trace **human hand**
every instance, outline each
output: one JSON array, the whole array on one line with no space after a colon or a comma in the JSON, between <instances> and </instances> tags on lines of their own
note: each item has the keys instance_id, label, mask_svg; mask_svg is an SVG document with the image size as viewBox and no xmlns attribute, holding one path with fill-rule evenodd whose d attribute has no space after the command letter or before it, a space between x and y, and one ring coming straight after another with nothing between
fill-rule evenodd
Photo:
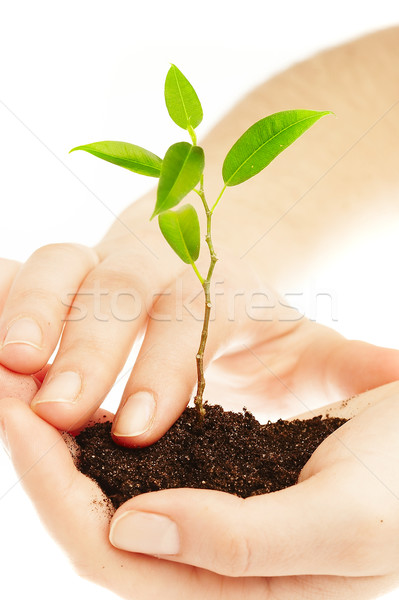
<instances>
[{"instance_id":1,"label":"human hand","mask_svg":"<svg viewBox=\"0 0 399 600\"><path fill-rule=\"evenodd\" d=\"M183 268L161 239L146 224L132 237L119 222L94 252L88 248L75 245L54 245L39 249L22 268L16 268L1 292L4 307L0 322L0 340L6 338L8 326L21 316L28 333L34 333L34 322L38 323L41 338L30 344L20 342L24 336L19 324L14 341L7 338L0 350L0 360L8 369L32 374L46 364L57 343L66 322L57 356L32 404L36 413L60 429L77 429L87 423L112 386L127 357L134 340L147 328L140 353L125 389L112 434L118 442L128 445L146 445L155 442L181 414L196 383L195 357L202 327L203 301L199 283L190 268ZM244 404L251 410L282 417L301 412L306 408L358 393L398 378L397 353L392 350L376 348L365 343L347 341L335 332L310 322L283 303L278 297L245 262L230 257L228 251L220 249L223 259L215 272L214 289L214 320L211 324L205 360L208 366L206 398L230 407ZM133 214L138 223L145 222L143 204ZM134 297L141 306L139 311L131 302ZM147 251L150 242L156 256ZM70 309L68 297L75 299ZM260 298L264 308L256 308ZM306 405L301 404L301 397L306 397Z\"/></svg>"},{"instance_id":2,"label":"human hand","mask_svg":"<svg viewBox=\"0 0 399 600\"><path fill-rule=\"evenodd\" d=\"M14 372L0 365L0 394L3 396L8 396L20 399L28 403L31 402L38 390L47 371L47 367L45 367L34 375L25 375ZM21 265L16 261L5 259L0 259L0 315L12 283Z\"/></svg>"},{"instance_id":3,"label":"human hand","mask_svg":"<svg viewBox=\"0 0 399 600\"><path fill-rule=\"evenodd\" d=\"M366 393L356 399L358 415L331 435L322 443L302 470L298 485L271 494L242 499L221 492L188 489L168 490L141 495L127 502L117 510L112 522L110 539L117 548L154 555L174 563L180 563L211 571L223 577L232 577L244 598L261 597L262 586L265 598L373 598L399 584L399 510L398 432L399 426L399 384L393 383ZM245 591L245 584L259 586L256 592Z\"/></svg>"},{"instance_id":4,"label":"human hand","mask_svg":"<svg viewBox=\"0 0 399 600\"><path fill-rule=\"evenodd\" d=\"M177 275L179 264L166 266L170 259L164 259L165 249L160 239L149 242L152 234L147 225L131 233L129 224L114 236L114 228L95 250L77 244L55 244L38 249L24 265L5 260L1 260L0 303L0 361L5 367L18 373L31 374L41 370L47 363L63 332L61 346L43 387L32 408L61 429L74 429L88 422L96 408L103 400L123 365L134 341L141 333L148 317L145 303L149 297ZM130 319L126 313L137 308L130 301L137 299L143 303L142 309ZM57 390L55 379L59 373L62 377ZM120 300L118 306L111 305L115 298ZM77 404L73 402L73 395L79 396ZM133 216L139 220L137 209Z\"/></svg>"},{"instance_id":5,"label":"human hand","mask_svg":"<svg viewBox=\"0 0 399 600\"><path fill-rule=\"evenodd\" d=\"M151 593L157 594L167 584L173 591L172 597L179 597L173 581L177 576L182 583L181 597L187 592L188 586L192 587L192 576L198 583L195 593L203 596L203 588L209 589L210 598L222 586L226 591L226 597L233 598L243 589L249 598L265 593L265 589L275 590L283 598L304 592L305 598L320 597L319 592L330 593L330 586L334 583L333 592L337 598L354 597L375 597L375 589L388 589L394 576L372 577L356 577L354 586L352 579L346 575L342 577L327 577L318 575L306 577L278 577L274 579L255 577L237 578L238 571L231 576L219 576L219 568L215 562L216 575L200 568L194 570L183 565L172 565L172 560L190 561L189 555L181 554L177 559L169 556L170 562L166 563L149 558L147 562L142 557L130 556L126 564L126 552L120 553L116 550L110 552L108 538L108 522L106 517L97 514L97 518L87 517L89 504L94 499L100 499L101 495L95 485L77 472L71 463L69 455L62 451L46 469L48 484L43 486L43 472L36 471L40 462L44 468L45 457L41 458L40 452L44 455L54 441L59 440L58 435L50 426L36 418L31 412L26 412L17 400L1 402L0 421L5 424L11 450L16 443L16 449L12 455L21 473L26 471L26 467L39 458L39 463L32 470L32 486L26 485L40 512L47 522L51 521L51 529L62 545L67 548L80 572L93 578L100 583L127 597L131 585L140 590L143 598L151 597ZM279 312L285 308L277 303L277 311L281 318L277 318L275 306L272 310L274 316L273 320L252 321L248 324L244 311L237 307L237 315L242 317L235 322L236 327L241 326L240 333L246 332L245 344L237 355L233 353L215 361L215 368L226 370L237 371L237 362L241 364L243 376L254 382L252 398L261 397L259 389L262 384L270 391L272 385L276 386L273 398L288 398L290 385L299 397L308 385L311 391L316 389L322 400L333 396L339 389L341 394L348 390L358 390L369 385L378 385L378 376L382 379L395 379L396 373L397 353L356 342L348 342L339 335L301 319L297 320ZM184 511L185 499L189 501L196 516L203 500L213 516L220 507L227 518L232 518L241 501L236 501L233 497L219 493L194 490L170 490L160 493L142 496L127 503L118 511L115 520L134 506L134 510L158 510L161 514L173 517L175 513L162 512L156 502L163 502L163 509L172 506L175 500L170 494L178 494L177 501L182 510L180 514L182 518L183 530L188 518L187 507ZM77 478L76 495L69 496L68 511L74 506L74 510L79 512L74 528L70 527L71 521L67 519L68 525L58 523L50 508L52 502L54 507L59 505L60 499L51 496L50 489L65 490L60 480L55 481L56 470L60 479ZM142 572L144 568L149 571L146 578L130 580L134 576L130 572L128 577L121 578L119 569L121 557L124 564ZM32 449L20 448L24 435L26 430L26 439L42 439L44 443L37 450L37 456L32 458ZM281 351L281 343L285 349L283 365L295 365L296 369L283 369L274 363L268 369L263 364L270 365L270 357L276 357ZM28 380L31 387L29 392L22 394L26 402L30 401L41 381L25 376L19 376ZM81 554L76 548L79 544L76 537L81 530L87 532L88 545L83 548ZM113 557L110 563L107 559L106 573L99 573L98 563L105 554ZM317 451L303 472L304 481L325 481L319 474L313 479L306 474L306 469L317 455ZM229 565L230 557L229 550L219 546L216 550L225 556L225 564ZM234 548L241 548L239 541L234 547L234 539L221 537ZM154 580L154 576L149 574L155 567L160 571L159 579ZM251 356L254 358L252 370L246 373L246 367ZM321 499L329 497L329 487L322 495L317 492ZM262 335L269 334L269 343L262 343ZM290 501L296 504L296 497L287 497L287 508ZM15 389L5 392L4 387L2 392L15 396ZM148 585L149 578L155 591L149 590ZM213 543L212 539L203 541L205 545ZM381 397L376 390L374 399ZM287 373L292 373L291 379L287 380ZM287 352L291 347L295 348L295 352ZM294 357L302 356L302 363ZM203 560L199 551L197 560ZM322 367L321 373L317 374L317 369ZM281 511L285 505L285 499L281 505ZM280 506L280 495L276 504ZM347 498L351 490L346 490ZM269 514L269 504L265 514ZM82 520L86 521L82 530ZM279 378L274 382L276 373ZM52 440L46 447L46 441ZM302 510L306 512L306 507L302 506ZM366 513L365 509L357 513ZM182 497L190 494L190 498ZM366 400L371 395L365 395ZM16 435L17 427L20 433ZM322 348L327 352L321 353ZM291 488L292 492L298 488ZM208 530L204 525L204 532ZM232 529L232 536L236 530ZM35 471L38 475L34 478ZM89 562L87 556L91 557Z\"/></svg>"},{"instance_id":6,"label":"human hand","mask_svg":"<svg viewBox=\"0 0 399 600\"><path fill-rule=\"evenodd\" d=\"M399 385L395 383L367 392L356 399L359 414L323 442L303 469L299 484L281 491L244 500L221 492L185 489L160 491L134 498L119 508L113 518L111 533L112 546L109 540L109 515L104 506L104 499L97 485L77 470L59 432L32 412L21 399L5 398L0 401L0 420L17 473L46 526L68 554L77 571L83 576L111 590L124 598L177 600L189 597L224 600L269 598L282 600L296 598L342 600L367 600L392 589L398 582L399 484L397 467L399 411Z\"/></svg>"}]
</instances>

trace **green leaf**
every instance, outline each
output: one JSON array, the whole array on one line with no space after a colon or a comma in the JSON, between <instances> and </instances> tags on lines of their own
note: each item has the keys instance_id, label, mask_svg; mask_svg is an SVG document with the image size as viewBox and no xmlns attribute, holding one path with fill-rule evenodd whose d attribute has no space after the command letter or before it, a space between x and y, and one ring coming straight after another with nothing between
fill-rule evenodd
<instances>
[{"instance_id":1,"label":"green leaf","mask_svg":"<svg viewBox=\"0 0 399 600\"><path fill-rule=\"evenodd\" d=\"M276 113L266 117L253 124L238 140L229 151L224 161L222 172L224 181L227 186L232 186L242 183L258 173L324 115L333 114L329 111L290 110Z\"/></svg>"},{"instance_id":2,"label":"green leaf","mask_svg":"<svg viewBox=\"0 0 399 600\"><path fill-rule=\"evenodd\" d=\"M188 130L190 125L194 129L201 123L203 116L202 106L194 89L190 83L178 68L172 64L167 74L165 82L165 99L168 112L173 121L182 128Z\"/></svg>"},{"instance_id":3,"label":"green leaf","mask_svg":"<svg viewBox=\"0 0 399 600\"><path fill-rule=\"evenodd\" d=\"M147 150L139 146L124 142L110 141L102 141L76 147L69 151L83 150L106 161L125 168L136 173L153 177L159 177L162 163L162 159Z\"/></svg>"},{"instance_id":4,"label":"green leaf","mask_svg":"<svg viewBox=\"0 0 399 600\"><path fill-rule=\"evenodd\" d=\"M192 205L188 204L176 210L168 210L160 214L158 218L159 226L163 235L176 254L187 264L194 262L198 259L200 248L200 231L199 220L196 211Z\"/></svg>"},{"instance_id":5,"label":"green leaf","mask_svg":"<svg viewBox=\"0 0 399 600\"><path fill-rule=\"evenodd\" d=\"M175 206L198 184L204 168L204 153L201 147L192 145L186 142L180 142L171 146L167 151L163 160L157 194L157 200L155 209L151 219L162 212Z\"/></svg>"}]
</instances>

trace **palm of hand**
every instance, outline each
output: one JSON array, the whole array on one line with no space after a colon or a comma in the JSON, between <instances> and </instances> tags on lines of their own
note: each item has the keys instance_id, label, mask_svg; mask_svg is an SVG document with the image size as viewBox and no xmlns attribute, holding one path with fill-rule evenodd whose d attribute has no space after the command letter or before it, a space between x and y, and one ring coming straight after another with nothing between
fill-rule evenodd
<instances>
[{"instance_id":1,"label":"palm of hand","mask_svg":"<svg viewBox=\"0 0 399 600\"><path fill-rule=\"evenodd\" d=\"M230 524L237 521L236 508L224 494L210 493L209 500L196 490L170 490L137 498L126 504L143 509L152 504L163 514L176 512L187 548L181 555L162 560L117 550L108 541L108 517L92 510L93 499L102 499L96 485L78 472L57 430L34 414L22 401L5 399L0 402L0 419L5 425L15 466L20 474L26 473L23 482L42 517L82 573L129 599L134 588L137 597L155 597L167 590L171 598L204 596L234 598L245 594L246 598L270 597L291 598L300 594L307 598L327 595L338 598L375 597L376 589L387 589L395 579L397 524L395 500L399 493L396 480L395 427L397 432L396 389L388 386L364 395L364 403L380 401L326 440L304 468L299 485L277 493L244 501L249 513L266 515L265 522L257 522L257 528L262 534L263 545L248 533L247 542L254 560L252 565L236 551L244 546L225 532L234 531ZM224 319L220 328L215 327L210 340L210 357L220 354L209 369L209 398L214 401L220 375L228 375L239 398L246 389L245 403L248 408L265 410L265 397L275 404L279 415L301 412L315 400L320 404L363 391L397 379L397 352L374 347L360 342L348 342L336 333L304 320L287 320L278 313L260 323L249 318L241 307L233 324ZM29 379L24 399L29 402L40 382ZM205 499L216 520L202 519L200 507ZM192 522L192 513L199 516L192 531L186 531L187 522ZM202 535L207 552L202 553L195 543ZM198 322L192 321L192 332L197 334ZM243 277L247 289L251 289L246 273ZM15 396L15 389L6 389L5 394ZM27 441L33 437L39 442L34 446ZM340 502L335 501L337 489Z\"/></svg>"},{"instance_id":2,"label":"palm of hand","mask_svg":"<svg viewBox=\"0 0 399 600\"><path fill-rule=\"evenodd\" d=\"M27 473L22 481L44 521L67 552L80 573L126 598L131 598L133 589L136 598L171 597L214 598L293 598L371 598L395 584L397 578L399 521L398 514L399 481L397 468L399 411L397 401L399 386L392 384L364 394L357 399L358 407L365 409L325 441L314 454L303 470L299 485L267 496L242 501L256 513L261 502L264 522L257 522L262 536L249 541L253 546L245 573L220 573L243 563L235 545L225 545L224 556L220 554L228 530L230 505L223 494L213 492L208 504L208 520L204 521L200 509L204 495L195 500L196 490L169 490L140 497L128 502L140 509L152 497L156 504L161 496L170 498L179 513L183 537L188 535L186 520L190 514L198 514L198 520L191 535L192 554L164 560L116 549L108 541L109 519L106 513L93 509L93 501L101 502L102 496L96 484L78 472L59 433L38 417L21 401L4 399L0 403L0 417L6 428L13 461L19 474ZM205 556L198 547L198 557L193 559L200 533L197 529L220 539L216 554L211 549ZM213 510L218 511L218 529L210 532ZM189 491L189 502L180 495ZM245 520L245 509L240 508L240 513ZM33 445L28 442L33 438L38 442Z\"/></svg>"}]
</instances>

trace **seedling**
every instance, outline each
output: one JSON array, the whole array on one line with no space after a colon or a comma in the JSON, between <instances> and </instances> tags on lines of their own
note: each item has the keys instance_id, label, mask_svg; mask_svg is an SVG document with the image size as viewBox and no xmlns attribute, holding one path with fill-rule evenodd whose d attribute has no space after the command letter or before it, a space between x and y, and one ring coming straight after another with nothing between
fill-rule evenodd
<instances>
[{"instance_id":1,"label":"seedling","mask_svg":"<svg viewBox=\"0 0 399 600\"><path fill-rule=\"evenodd\" d=\"M205 388L204 365L204 355L208 334L212 303L210 291L211 280L217 260L212 238L212 217L219 202L228 187L239 185L257 174L316 122L331 111L294 110L282 111L265 117L253 124L235 143L227 154L222 167L223 187L213 203L209 203L205 194L203 173L205 162L204 151L197 143L196 129L203 120L203 109L194 88L178 68L172 64L167 74L165 84L165 102L170 116L177 125L188 132L191 142L183 141L170 146L163 159L141 147L126 142L104 141L75 147L70 151L83 150L109 162L143 175L159 178L155 208L150 218L158 217L158 224L165 239L184 263L191 265L203 288L205 305L202 331L199 348L196 355L197 374L198 378L195 404L202 420L205 413L203 397ZM201 239L199 219L195 209L190 203L173 210L192 190L200 197L206 216L206 229L205 240L208 247L210 260L207 274L200 274L196 264L200 251Z\"/></svg>"}]
</instances>

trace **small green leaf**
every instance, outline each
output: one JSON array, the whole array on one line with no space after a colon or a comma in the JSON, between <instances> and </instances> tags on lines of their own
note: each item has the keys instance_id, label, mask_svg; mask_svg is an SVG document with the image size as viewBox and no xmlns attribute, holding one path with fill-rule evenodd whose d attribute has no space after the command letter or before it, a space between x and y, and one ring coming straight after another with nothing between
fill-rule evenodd
<instances>
[{"instance_id":1,"label":"small green leaf","mask_svg":"<svg viewBox=\"0 0 399 600\"><path fill-rule=\"evenodd\" d=\"M238 140L229 151L224 161L222 172L224 181L227 186L233 186L244 182L264 169L270 162L290 145L317 121L323 116L332 113L328 111L294 110L289 110L276 113L266 117L253 124Z\"/></svg>"},{"instance_id":2,"label":"small green leaf","mask_svg":"<svg viewBox=\"0 0 399 600\"><path fill-rule=\"evenodd\" d=\"M159 177L162 163L162 160L158 156L143 148L129 143L113 141L102 141L76 147L69 151L83 150L95 156L114 164L125 168L136 173L153 177Z\"/></svg>"},{"instance_id":3,"label":"small green leaf","mask_svg":"<svg viewBox=\"0 0 399 600\"><path fill-rule=\"evenodd\" d=\"M192 145L186 142L180 142L171 146L167 151L163 160L157 194L157 200L154 212L150 219L162 212L175 206L198 184L204 168L204 153L201 147Z\"/></svg>"},{"instance_id":4,"label":"small green leaf","mask_svg":"<svg viewBox=\"0 0 399 600\"><path fill-rule=\"evenodd\" d=\"M167 74L165 82L165 99L168 112L173 121L182 128L188 130L190 125L194 129L201 123L203 116L202 106L194 89L190 83L178 68L172 64Z\"/></svg>"},{"instance_id":5,"label":"small green leaf","mask_svg":"<svg viewBox=\"0 0 399 600\"><path fill-rule=\"evenodd\" d=\"M200 248L200 231L199 220L195 209L192 205L188 204L176 210L168 210L160 214L158 218L159 226L163 235L176 254L187 264L194 262L198 259Z\"/></svg>"}]
</instances>

